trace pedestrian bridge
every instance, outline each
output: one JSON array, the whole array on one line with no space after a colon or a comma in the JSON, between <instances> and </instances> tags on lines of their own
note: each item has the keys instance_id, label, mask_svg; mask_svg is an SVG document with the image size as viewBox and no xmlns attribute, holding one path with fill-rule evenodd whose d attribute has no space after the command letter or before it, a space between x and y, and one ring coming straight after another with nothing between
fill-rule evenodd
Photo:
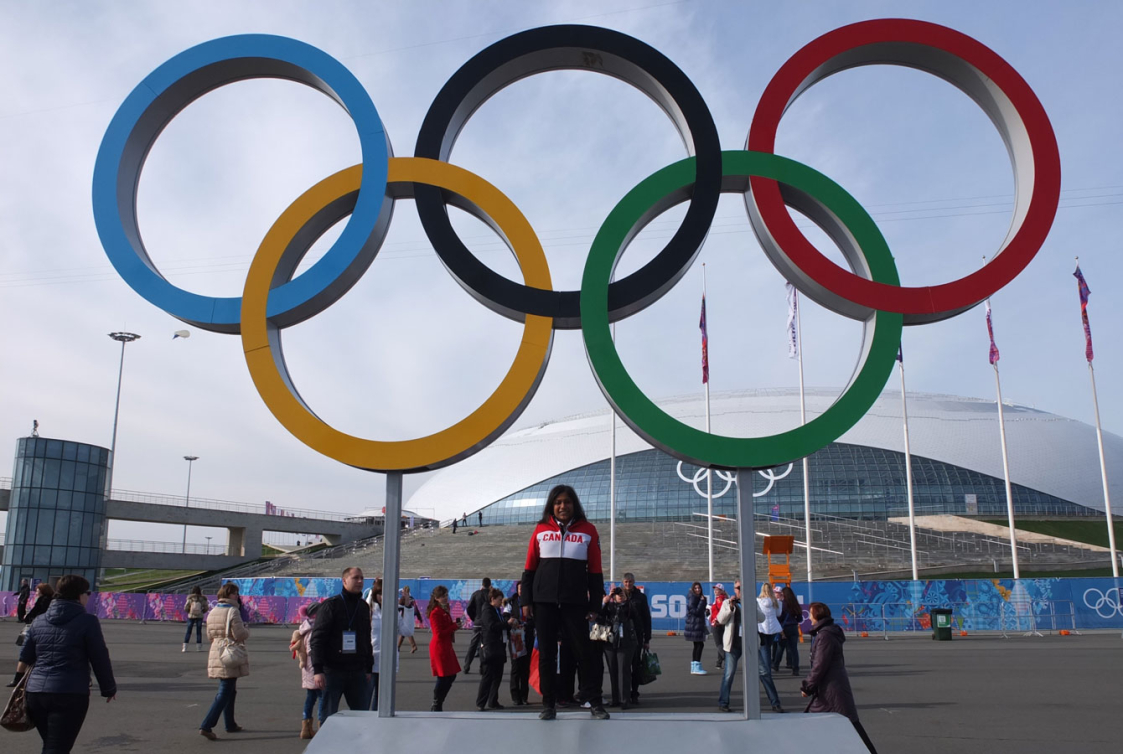
<instances>
[{"instance_id":1,"label":"pedestrian bridge","mask_svg":"<svg viewBox=\"0 0 1123 754\"><path fill-rule=\"evenodd\" d=\"M225 544L174 546L174 551L168 551L167 542L161 548L107 549L102 551L101 567L207 571L221 570L261 558L264 531L317 535L331 546L380 535L383 530L383 520L376 517L357 517L347 514L301 509L284 509L283 513L266 513L266 504L252 504L192 497L189 502L183 497L116 489L106 504L106 519L219 528L228 531ZM0 479L0 511L9 511L11 479Z\"/></svg>"}]
</instances>

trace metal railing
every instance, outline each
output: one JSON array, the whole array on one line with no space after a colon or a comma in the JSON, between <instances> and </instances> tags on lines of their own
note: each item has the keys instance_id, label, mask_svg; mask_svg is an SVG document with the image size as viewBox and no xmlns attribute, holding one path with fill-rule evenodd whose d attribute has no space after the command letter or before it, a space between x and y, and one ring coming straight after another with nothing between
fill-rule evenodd
<instances>
[{"instance_id":1,"label":"metal railing","mask_svg":"<svg viewBox=\"0 0 1123 754\"><path fill-rule=\"evenodd\" d=\"M185 545L181 542L150 541L121 539L108 539L106 549L113 551L144 552L182 554L207 555L225 555L225 546L220 544L201 544L189 543Z\"/></svg>"}]
</instances>

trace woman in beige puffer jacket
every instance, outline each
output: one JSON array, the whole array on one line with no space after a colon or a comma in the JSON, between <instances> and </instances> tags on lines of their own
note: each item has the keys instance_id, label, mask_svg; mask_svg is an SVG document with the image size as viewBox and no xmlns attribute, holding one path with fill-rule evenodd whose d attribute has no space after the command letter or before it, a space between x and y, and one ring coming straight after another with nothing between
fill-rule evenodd
<instances>
[{"instance_id":1,"label":"woman in beige puffer jacket","mask_svg":"<svg viewBox=\"0 0 1123 754\"><path fill-rule=\"evenodd\" d=\"M234 714L237 678L249 675L248 654L244 662L232 667L224 665L220 658L222 646L221 640L227 637L227 619L230 619L229 637L238 642L245 642L249 636L249 630L241 619L238 601L238 587L230 582L222 586L218 593L218 601L207 617L207 636L212 640L208 658L208 677L219 679L219 688L211 708L200 727L200 734L213 741L218 737L211 731L222 715L227 732L236 732L242 729L235 721Z\"/></svg>"}]
</instances>

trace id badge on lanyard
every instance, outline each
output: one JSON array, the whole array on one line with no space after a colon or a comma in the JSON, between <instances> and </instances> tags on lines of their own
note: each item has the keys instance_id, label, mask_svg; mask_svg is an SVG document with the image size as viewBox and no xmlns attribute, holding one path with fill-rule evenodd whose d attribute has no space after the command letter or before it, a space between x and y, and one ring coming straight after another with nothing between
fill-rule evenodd
<instances>
[{"instance_id":1,"label":"id badge on lanyard","mask_svg":"<svg viewBox=\"0 0 1123 754\"><path fill-rule=\"evenodd\" d=\"M356 632L352 631L342 631L342 637L341 652L344 654L352 654L356 653Z\"/></svg>"}]
</instances>

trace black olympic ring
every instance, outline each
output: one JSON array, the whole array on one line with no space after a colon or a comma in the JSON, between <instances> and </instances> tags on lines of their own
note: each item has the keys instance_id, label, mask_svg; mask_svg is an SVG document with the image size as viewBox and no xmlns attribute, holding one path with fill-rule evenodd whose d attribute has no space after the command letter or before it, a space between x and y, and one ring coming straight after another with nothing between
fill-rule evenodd
<instances>
[{"instance_id":1,"label":"black olympic ring","mask_svg":"<svg viewBox=\"0 0 1123 754\"><path fill-rule=\"evenodd\" d=\"M586 70L613 76L644 92L670 116L690 154L696 156L697 172L688 210L675 234L658 254L638 270L609 286L609 320L623 319L654 303L686 273L702 246L715 215L722 186L722 155L716 125L701 95L683 71L663 54L635 38L608 29L578 25L559 25L528 30L503 39L475 55L454 74L436 96L420 129L414 156L447 161L458 136L468 119L486 100L511 83L538 73L565 69ZM418 185L415 190L416 209L427 237L450 274L480 303L510 319L522 322L527 314L552 317L556 329L580 328L580 291L549 291L513 282L484 265L461 241L452 226L446 208L447 194L437 187Z\"/></svg>"}]
</instances>

